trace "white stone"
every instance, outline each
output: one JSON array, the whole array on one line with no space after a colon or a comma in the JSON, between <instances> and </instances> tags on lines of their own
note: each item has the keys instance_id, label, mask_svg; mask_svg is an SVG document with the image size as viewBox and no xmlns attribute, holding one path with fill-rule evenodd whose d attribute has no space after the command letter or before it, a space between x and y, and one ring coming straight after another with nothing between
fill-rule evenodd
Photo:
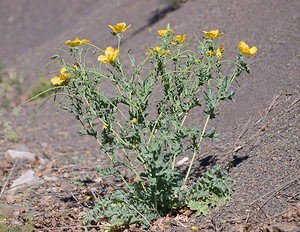
<instances>
[{"instance_id":1,"label":"white stone","mask_svg":"<svg viewBox=\"0 0 300 232\"><path fill-rule=\"evenodd\" d=\"M46 181L50 181L48 182L53 181L57 181L58 179L58 177L52 176L45 176L42 178Z\"/></svg>"},{"instance_id":2,"label":"white stone","mask_svg":"<svg viewBox=\"0 0 300 232\"><path fill-rule=\"evenodd\" d=\"M177 162L176 166L181 166L182 165L190 159L188 157L184 157L184 158Z\"/></svg>"},{"instance_id":3,"label":"white stone","mask_svg":"<svg viewBox=\"0 0 300 232\"><path fill-rule=\"evenodd\" d=\"M28 170L15 180L13 182L9 191L9 193L11 193L22 192L24 189L34 185L37 185L45 183L45 181L41 179L36 176L34 171L32 170Z\"/></svg>"},{"instance_id":4,"label":"white stone","mask_svg":"<svg viewBox=\"0 0 300 232\"><path fill-rule=\"evenodd\" d=\"M13 162L18 159L23 160L27 160L25 161L31 162L35 160L35 155L33 153L25 151L11 150L7 150L6 154L5 152L5 157L8 162Z\"/></svg>"}]
</instances>

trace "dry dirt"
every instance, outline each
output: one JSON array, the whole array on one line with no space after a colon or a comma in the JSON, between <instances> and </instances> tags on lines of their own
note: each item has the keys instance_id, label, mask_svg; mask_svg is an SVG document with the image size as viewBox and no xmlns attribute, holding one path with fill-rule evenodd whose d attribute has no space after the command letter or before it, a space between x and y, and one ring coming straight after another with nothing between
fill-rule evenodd
<instances>
[{"instance_id":1,"label":"dry dirt","mask_svg":"<svg viewBox=\"0 0 300 232\"><path fill-rule=\"evenodd\" d=\"M258 47L257 62L252 64L250 75L243 74L234 86L237 93L235 103L227 102L220 107L221 116L212 122L220 133L221 141L217 144L205 143L195 165L194 175L200 174L208 167L217 163L227 170L234 181L232 200L220 207L213 209L207 217L192 217L164 218L165 231L190 231L192 226L196 227L195 231L268 231L272 231L270 225L285 223L300 228L300 88L299 66L300 28L300 0L294 0L189 0L181 4L179 8L168 8L166 1L160 0L66 0L62 1L48 0L0 0L0 60L4 65L4 73L10 73L12 69L17 70L18 77L23 79L23 88L25 92L45 73L37 72L66 40L77 37L89 39L103 48L112 45L109 25L124 21L132 25L121 47L125 54L131 48L138 58L143 55L147 44L152 47L156 42L157 30L164 28L169 22L178 33L185 33L192 46L196 44L193 34L201 35L202 30L220 29L224 34L221 38L224 44L226 56L231 57L236 53L238 41L242 40ZM97 145L92 138L78 136L80 126L72 116L64 112L57 114L54 103L50 101L41 108L34 123L33 119L35 110L40 102L35 102L24 105L17 114L8 108L0 109L0 163L0 183L1 189L8 183L0 199L0 211L4 209L16 224L25 224L25 219L32 215L35 231L82 231L81 220L78 216L78 212L91 207L98 198L111 192L119 183L99 178L95 163L106 164L99 154ZM7 191L12 181L29 168L34 169L41 178L52 176L58 177L58 181L48 181L43 185L27 191L13 199L7 199ZM44 165L37 161L26 166L3 163L5 151L17 147L23 147L49 162ZM3 125L9 124L12 131L17 132L17 142L7 141ZM190 120L198 123L202 112L194 112ZM24 97L14 96L11 102L19 103ZM150 231L161 231L155 223ZM124 68L130 64L124 58ZM91 231L98 227L90 227ZM52 70L58 67L52 66Z\"/></svg>"}]
</instances>

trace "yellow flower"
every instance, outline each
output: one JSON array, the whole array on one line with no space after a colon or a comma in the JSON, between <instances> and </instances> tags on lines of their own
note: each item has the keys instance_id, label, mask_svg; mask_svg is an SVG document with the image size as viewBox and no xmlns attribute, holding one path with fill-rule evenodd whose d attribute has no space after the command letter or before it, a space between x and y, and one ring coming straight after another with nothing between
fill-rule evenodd
<instances>
[{"instance_id":1,"label":"yellow flower","mask_svg":"<svg viewBox=\"0 0 300 232\"><path fill-rule=\"evenodd\" d=\"M82 73L78 71L79 69L79 65L76 63L74 63L74 66L75 70L73 72L74 74L79 76L79 75Z\"/></svg>"},{"instance_id":2,"label":"yellow flower","mask_svg":"<svg viewBox=\"0 0 300 232\"><path fill-rule=\"evenodd\" d=\"M213 51L212 50L208 50L206 54L206 55L210 56L213 55Z\"/></svg>"},{"instance_id":3,"label":"yellow flower","mask_svg":"<svg viewBox=\"0 0 300 232\"><path fill-rule=\"evenodd\" d=\"M223 44L220 44L220 45L217 50L216 56L220 58L221 56L222 58Z\"/></svg>"},{"instance_id":4,"label":"yellow flower","mask_svg":"<svg viewBox=\"0 0 300 232\"><path fill-rule=\"evenodd\" d=\"M81 45L85 43L87 43L90 41L86 39L80 40L78 40L80 39L76 37L74 41L67 40L65 43L70 46L73 47Z\"/></svg>"},{"instance_id":5,"label":"yellow flower","mask_svg":"<svg viewBox=\"0 0 300 232\"><path fill-rule=\"evenodd\" d=\"M181 210L180 208L178 212L180 213L184 213L185 211L183 208Z\"/></svg>"},{"instance_id":6,"label":"yellow flower","mask_svg":"<svg viewBox=\"0 0 300 232\"><path fill-rule=\"evenodd\" d=\"M118 24L114 26L108 25L113 31L115 33L123 32L127 30L131 27L131 23L126 29L125 26L126 28L126 23L124 22L120 23L118 23Z\"/></svg>"},{"instance_id":7,"label":"yellow flower","mask_svg":"<svg viewBox=\"0 0 300 232\"><path fill-rule=\"evenodd\" d=\"M133 118L132 121L133 124L136 124L137 122L137 118Z\"/></svg>"},{"instance_id":8,"label":"yellow flower","mask_svg":"<svg viewBox=\"0 0 300 232\"><path fill-rule=\"evenodd\" d=\"M219 30L213 30L209 32L205 31L203 31L203 32L207 38L211 39L218 38L222 35L223 35L223 31L221 34L217 34L219 33Z\"/></svg>"},{"instance_id":9,"label":"yellow flower","mask_svg":"<svg viewBox=\"0 0 300 232\"><path fill-rule=\"evenodd\" d=\"M158 30L158 32L159 36L163 38L168 37L171 35L167 36L168 32L171 32L169 23L167 26L167 29L165 30Z\"/></svg>"},{"instance_id":10,"label":"yellow flower","mask_svg":"<svg viewBox=\"0 0 300 232\"><path fill-rule=\"evenodd\" d=\"M102 127L103 130L106 130L107 128L106 124L105 126L104 124Z\"/></svg>"},{"instance_id":11,"label":"yellow flower","mask_svg":"<svg viewBox=\"0 0 300 232\"><path fill-rule=\"evenodd\" d=\"M245 42L241 41L240 42L238 46L242 54L244 54L248 56L254 56L254 55L257 51L257 49L254 45L253 47L249 49L249 47Z\"/></svg>"},{"instance_id":12,"label":"yellow flower","mask_svg":"<svg viewBox=\"0 0 300 232\"><path fill-rule=\"evenodd\" d=\"M59 85L66 81L69 75L70 74L66 73L66 68L62 67L60 70L60 76L56 76L50 80L53 85Z\"/></svg>"},{"instance_id":13,"label":"yellow flower","mask_svg":"<svg viewBox=\"0 0 300 232\"><path fill-rule=\"evenodd\" d=\"M193 226L191 226L191 229L194 230L199 229L199 227Z\"/></svg>"},{"instance_id":14,"label":"yellow flower","mask_svg":"<svg viewBox=\"0 0 300 232\"><path fill-rule=\"evenodd\" d=\"M168 30L158 30L158 32L159 36L163 38L166 37L166 36L168 32Z\"/></svg>"},{"instance_id":15,"label":"yellow flower","mask_svg":"<svg viewBox=\"0 0 300 232\"><path fill-rule=\"evenodd\" d=\"M60 78L61 77L55 76L55 77L51 79L51 83L54 85L59 85L63 83L65 81Z\"/></svg>"},{"instance_id":16,"label":"yellow flower","mask_svg":"<svg viewBox=\"0 0 300 232\"><path fill-rule=\"evenodd\" d=\"M186 35L187 34L182 35L184 36L178 35L173 38L174 41L171 41L171 43L175 45L183 43L185 39Z\"/></svg>"},{"instance_id":17,"label":"yellow flower","mask_svg":"<svg viewBox=\"0 0 300 232\"><path fill-rule=\"evenodd\" d=\"M156 46L155 48L151 47L150 48L156 55L161 49L161 47ZM164 48L162 51L162 55L163 57L166 56L166 52ZM150 54L148 49L146 52L146 55L149 55Z\"/></svg>"},{"instance_id":18,"label":"yellow flower","mask_svg":"<svg viewBox=\"0 0 300 232\"><path fill-rule=\"evenodd\" d=\"M98 61L106 63L110 63L114 61L117 57L117 56L119 53L119 49L114 50L112 47L107 47L105 50L105 55L101 55L98 57Z\"/></svg>"}]
</instances>

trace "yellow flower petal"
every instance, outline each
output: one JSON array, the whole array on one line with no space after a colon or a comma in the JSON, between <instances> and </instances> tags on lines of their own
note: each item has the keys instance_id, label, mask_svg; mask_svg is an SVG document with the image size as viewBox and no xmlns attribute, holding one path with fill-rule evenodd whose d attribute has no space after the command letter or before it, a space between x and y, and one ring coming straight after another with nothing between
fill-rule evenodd
<instances>
[{"instance_id":1,"label":"yellow flower petal","mask_svg":"<svg viewBox=\"0 0 300 232\"><path fill-rule=\"evenodd\" d=\"M117 56L119 53L119 49L114 50L112 47L107 47L104 52L105 52L105 55L101 55L98 57L98 61L106 63L110 63L114 61L117 57Z\"/></svg>"},{"instance_id":2,"label":"yellow flower petal","mask_svg":"<svg viewBox=\"0 0 300 232\"><path fill-rule=\"evenodd\" d=\"M56 76L50 80L53 85L59 85L65 81L60 78L61 77Z\"/></svg>"},{"instance_id":3,"label":"yellow flower petal","mask_svg":"<svg viewBox=\"0 0 300 232\"><path fill-rule=\"evenodd\" d=\"M211 56L209 55L213 55L213 51L209 50L208 50L206 54L206 55Z\"/></svg>"},{"instance_id":4,"label":"yellow flower petal","mask_svg":"<svg viewBox=\"0 0 300 232\"><path fill-rule=\"evenodd\" d=\"M81 44L87 43L91 41L88 41L90 40L84 39L82 41L81 39Z\"/></svg>"},{"instance_id":5,"label":"yellow flower petal","mask_svg":"<svg viewBox=\"0 0 300 232\"><path fill-rule=\"evenodd\" d=\"M129 26L123 29L123 32L128 30L131 26L131 23Z\"/></svg>"},{"instance_id":6,"label":"yellow flower petal","mask_svg":"<svg viewBox=\"0 0 300 232\"><path fill-rule=\"evenodd\" d=\"M209 32L210 34L213 38L217 36L219 31L220 30L213 30Z\"/></svg>"},{"instance_id":7,"label":"yellow flower petal","mask_svg":"<svg viewBox=\"0 0 300 232\"><path fill-rule=\"evenodd\" d=\"M60 76L64 79L68 79L66 78L70 75L67 73L66 72L66 68L62 67L60 70Z\"/></svg>"},{"instance_id":8,"label":"yellow flower petal","mask_svg":"<svg viewBox=\"0 0 300 232\"><path fill-rule=\"evenodd\" d=\"M240 42L238 46L242 54L249 56L254 56L254 55L257 51L257 49L254 45L250 50L249 47L245 42L241 41Z\"/></svg>"},{"instance_id":9,"label":"yellow flower petal","mask_svg":"<svg viewBox=\"0 0 300 232\"><path fill-rule=\"evenodd\" d=\"M216 56L220 58L221 56L222 58L223 44L222 44L218 47L217 51Z\"/></svg>"},{"instance_id":10,"label":"yellow flower petal","mask_svg":"<svg viewBox=\"0 0 300 232\"><path fill-rule=\"evenodd\" d=\"M223 35L223 33L219 34L218 35L219 31L220 30L213 30L209 32L205 31L202 31L207 38L211 39L218 38L222 35Z\"/></svg>"},{"instance_id":11,"label":"yellow flower petal","mask_svg":"<svg viewBox=\"0 0 300 232\"><path fill-rule=\"evenodd\" d=\"M175 45L183 43L185 39L186 35L185 33L183 36L179 35L175 36L173 40L175 40L170 42Z\"/></svg>"},{"instance_id":12,"label":"yellow flower petal","mask_svg":"<svg viewBox=\"0 0 300 232\"><path fill-rule=\"evenodd\" d=\"M82 39L84 40L79 40L79 39L77 36L74 41L67 40L65 43L70 46L72 47L81 45L85 43L88 43L89 41L90 40Z\"/></svg>"},{"instance_id":13,"label":"yellow flower petal","mask_svg":"<svg viewBox=\"0 0 300 232\"><path fill-rule=\"evenodd\" d=\"M113 55L112 60L113 61L116 59L119 53L119 49L116 49Z\"/></svg>"},{"instance_id":14,"label":"yellow flower petal","mask_svg":"<svg viewBox=\"0 0 300 232\"><path fill-rule=\"evenodd\" d=\"M100 62L109 63L110 62L106 55L101 55L99 56L98 57L98 61Z\"/></svg>"},{"instance_id":15,"label":"yellow flower petal","mask_svg":"<svg viewBox=\"0 0 300 232\"><path fill-rule=\"evenodd\" d=\"M110 27L115 33L115 27L110 25L107 26Z\"/></svg>"},{"instance_id":16,"label":"yellow flower petal","mask_svg":"<svg viewBox=\"0 0 300 232\"><path fill-rule=\"evenodd\" d=\"M168 30L158 30L158 32L159 36L163 38L166 37L166 36L168 32Z\"/></svg>"},{"instance_id":17,"label":"yellow flower petal","mask_svg":"<svg viewBox=\"0 0 300 232\"><path fill-rule=\"evenodd\" d=\"M126 29L125 26L126 28L126 23L124 22L120 23L118 23L118 24L114 26L108 25L113 31L115 33L123 32L127 30L131 27L131 23Z\"/></svg>"},{"instance_id":18,"label":"yellow flower petal","mask_svg":"<svg viewBox=\"0 0 300 232\"><path fill-rule=\"evenodd\" d=\"M136 124L137 122L137 118L133 118L132 121L133 124Z\"/></svg>"},{"instance_id":19,"label":"yellow flower petal","mask_svg":"<svg viewBox=\"0 0 300 232\"><path fill-rule=\"evenodd\" d=\"M66 72L66 68L64 67L63 66L60 70L60 74L62 74L62 75Z\"/></svg>"},{"instance_id":20,"label":"yellow flower petal","mask_svg":"<svg viewBox=\"0 0 300 232\"><path fill-rule=\"evenodd\" d=\"M252 48L251 47L249 51L252 56L254 56L254 55L257 51L257 49L254 45Z\"/></svg>"},{"instance_id":21,"label":"yellow flower petal","mask_svg":"<svg viewBox=\"0 0 300 232\"><path fill-rule=\"evenodd\" d=\"M162 48L157 46L153 49L155 49L155 53L159 52L161 49Z\"/></svg>"},{"instance_id":22,"label":"yellow flower petal","mask_svg":"<svg viewBox=\"0 0 300 232\"><path fill-rule=\"evenodd\" d=\"M163 38L171 36L169 34L168 36L166 35L170 32L174 33L173 32L172 30L171 32L170 25L170 24L167 25L167 29L163 30L158 30L158 32L159 36Z\"/></svg>"},{"instance_id":23,"label":"yellow flower petal","mask_svg":"<svg viewBox=\"0 0 300 232\"><path fill-rule=\"evenodd\" d=\"M70 74L66 72L66 68L64 67L63 66L60 70L60 76L56 76L50 80L53 85L59 85L66 81L69 75Z\"/></svg>"},{"instance_id":24,"label":"yellow flower petal","mask_svg":"<svg viewBox=\"0 0 300 232\"><path fill-rule=\"evenodd\" d=\"M146 51L146 55L149 55L150 54L150 50L149 52L150 49L152 50L154 54L158 54L158 52L163 48L156 46L155 48L151 47L149 47L151 48L147 50ZM162 55L163 57L167 55L167 52L171 51L169 49L166 53L165 49L162 50Z\"/></svg>"},{"instance_id":25,"label":"yellow flower petal","mask_svg":"<svg viewBox=\"0 0 300 232\"><path fill-rule=\"evenodd\" d=\"M76 39L73 41L69 41L71 40L66 41L65 43L72 47L80 45L80 42L78 38L74 38Z\"/></svg>"},{"instance_id":26,"label":"yellow flower petal","mask_svg":"<svg viewBox=\"0 0 300 232\"><path fill-rule=\"evenodd\" d=\"M108 58L112 58L113 57L114 49L110 46L111 47L107 47L105 50L105 54Z\"/></svg>"},{"instance_id":27,"label":"yellow flower petal","mask_svg":"<svg viewBox=\"0 0 300 232\"><path fill-rule=\"evenodd\" d=\"M219 34L214 37L214 38L218 38L223 35L223 32Z\"/></svg>"},{"instance_id":28,"label":"yellow flower petal","mask_svg":"<svg viewBox=\"0 0 300 232\"><path fill-rule=\"evenodd\" d=\"M248 52L249 51L249 47L245 42L241 41L240 42L238 46L240 50L243 54Z\"/></svg>"}]
</instances>

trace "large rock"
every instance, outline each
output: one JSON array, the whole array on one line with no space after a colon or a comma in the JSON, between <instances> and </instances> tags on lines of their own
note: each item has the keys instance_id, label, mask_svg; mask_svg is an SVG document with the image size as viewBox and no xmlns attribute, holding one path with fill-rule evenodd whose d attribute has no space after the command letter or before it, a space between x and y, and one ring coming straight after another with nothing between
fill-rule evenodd
<instances>
[{"instance_id":1,"label":"large rock","mask_svg":"<svg viewBox=\"0 0 300 232\"><path fill-rule=\"evenodd\" d=\"M5 152L5 157L7 161L11 162L15 162L17 159L25 161L31 162L35 160L35 155L33 153L25 151L13 150L7 150L6 154Z\"/></svg>"},{"instance_id":2,"label":"large rock","mask_svg":"<svg viewBox=\"0 0 300 232\"><path fill-rule=\"evenodd\" d=\"M16 193L21 192L26 188L36 185L42 184L46 182L36 176L34 171L32 170L28 170L15 180L13 182L9 191L8 190L9 194L13 194Z\"/></svg>"}]
</instances>

